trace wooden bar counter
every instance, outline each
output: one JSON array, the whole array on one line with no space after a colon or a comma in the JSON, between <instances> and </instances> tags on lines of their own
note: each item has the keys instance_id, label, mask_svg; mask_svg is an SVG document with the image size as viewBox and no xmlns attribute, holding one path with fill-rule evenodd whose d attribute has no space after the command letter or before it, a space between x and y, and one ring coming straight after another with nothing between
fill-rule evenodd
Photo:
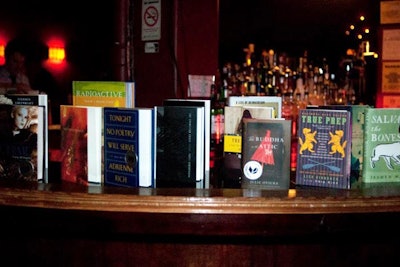
<instances>
[{"instance_id":1,"label":"wooden bar counter","mask_svg":"<svg viewBox=\"0 0 400 267\"><path fill-rule=\"evenodd\" d=\"M340 190L320 188L299 188L287 190L195 189L176 189L120 188L93 186L83 186L57 183L51 184L6 182L2 181L0 185L1 236L0 249L3 266L22 266L26 263L44 266L400 266L400 241L400 184L377 185L348 190Z\"/></svg>"}]
</instances>

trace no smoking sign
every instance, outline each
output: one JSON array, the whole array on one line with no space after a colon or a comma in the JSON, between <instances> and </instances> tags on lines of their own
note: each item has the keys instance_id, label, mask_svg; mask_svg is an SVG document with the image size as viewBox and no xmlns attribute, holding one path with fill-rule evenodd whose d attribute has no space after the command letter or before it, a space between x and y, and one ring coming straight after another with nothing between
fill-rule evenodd
<instances>
[{"instance_id":1,"label":"no smoking sign","mask_svg":"<svg viewBox=\"0 0 400 267\"><path fill-rule=\"evenodd\" d=\"M144 13L144 20L145 24L151 27L152 27L157 24L158 18L158 10L153 6L151 6L147 8Z\"/></svg>"},{"instance_id":2,"label":"no smoking sign","mask_svg":"<svg viewBox=\"0 0 400 267\"><path fill-rule=\"evenodd\" d=\"M159 40L161 36L161 22L160 24L161 16L161 0L143 0L142 11L142 41L155 40Z\"/></svg>"}]
</instances>

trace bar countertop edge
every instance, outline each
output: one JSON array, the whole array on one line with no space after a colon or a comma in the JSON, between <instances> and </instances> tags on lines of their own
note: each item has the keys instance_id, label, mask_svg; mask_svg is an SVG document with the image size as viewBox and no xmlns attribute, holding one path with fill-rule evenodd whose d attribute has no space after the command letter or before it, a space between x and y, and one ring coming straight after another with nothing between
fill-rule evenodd
<instances>
[{"instance_id":1,"label":"bar countertop edge","mask_svg":"<svg viewBox=\"0 0 400 267\"><path fill-rule=\"evenodd\" d=\"M117 212L128 212L194 214L324 214L359 213L400 212L400 184L371 185L359 188L346 190L340 189L318 188L300 188L285 190L222 189L165 188L118 188L95 185L86 186L76 185L34 183L2 182L0 186L0 206L17 206L49 209L82 210Z\"/></svg>"}]
</instances>

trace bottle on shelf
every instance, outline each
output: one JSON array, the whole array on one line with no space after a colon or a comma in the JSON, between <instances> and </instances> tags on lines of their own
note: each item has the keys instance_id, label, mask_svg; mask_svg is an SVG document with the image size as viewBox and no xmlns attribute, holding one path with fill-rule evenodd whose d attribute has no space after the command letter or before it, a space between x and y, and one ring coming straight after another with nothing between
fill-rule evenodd
<instances>
[{"instance_id":1,"label":"bottle on shelf","mask_svg":"<svg viewBox=\"0 0 400 267\"><path fill-rule=\"evenodd\" d=\"M210 185L214 187L220 187L222 178L223 154L223 145L224 123L224 110L225 100L224 95L226 89L222 81L225 78L214 80L212 84L210 89L211 97L210 95L211 103L211 133L210 156Z\"/></svg>"}]
</instances>

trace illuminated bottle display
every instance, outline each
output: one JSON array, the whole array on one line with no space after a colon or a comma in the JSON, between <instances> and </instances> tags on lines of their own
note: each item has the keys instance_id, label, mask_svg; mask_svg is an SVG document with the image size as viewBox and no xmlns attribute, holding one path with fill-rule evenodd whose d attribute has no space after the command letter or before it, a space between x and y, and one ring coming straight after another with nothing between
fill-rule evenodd
<instances>
[{"instance_id":1,"label":"illuminated bottle display","mask_svg":"<svg viewBox=\"0 0 400 267\"><path fill-rule=\"evenodd\" d=\"M225 74L220 77L212 82L210 93L211 93L211 124L210 165L210 186L215 187L219 187L222 179L221 175L223 160L223 146L224 124L224 112L225 100L224 95L228 90L225 84L227 81L223 82Z\"/></svg>"},{"instance_id":2,"label":"illuminated bottle display","mask_svg":"<svg viewBox=\"0 0 400 267\"><path fill-rule=\"evenodd\" d=\"M286 53L264 48L258 51L253 43L243 49L245 54L242 62L228 62L223 66L221 81L217 82L212 91L213 107L212 111L213 135L214 148L218 151L218 145L223 142L224 106L230 96L277 96L282 97L282 108L281 112L282 118L292 122L291 133L292 137L291 152L291 169L293 173L296 169L297 151L298 140L297 127L299 110L305 109L310 105L316 106L327 105L342 105L357 104L360 97L357 93L357 82L351 74L351 67L352 60L345 62L338 71L338 75L332 72L333 68L328 64L327 58L310 58L308 51L304 51L299 57L293 57ZM235 187L239 184L228 184L230 177L227 173L222 174L224 186ZM225 170L231 166L225 162L231 162L226 159L229 153L223 153Z\"/></svg>"},{"instance_id":3,"label":"illuminated bottle display","mask_svg":"<svg viewBox=\"0 0 400 267\"><path fill-rule=\"evenodd\" d=\"M340 67L345 68L339 73L345 76L340 77L331 71L327 58L323 58L319 60L310 59L308 51L306 51L299 57L292 57L288 54L284 52L277 52L272 49L261 49L258 56L255 44L250 44L242 50L246 53L242 62L227 62L222 69L225 78L222 82L224 87L223 98L227 99L230 96L248 95L257 96L283 96L289 89L293 90L293 96L296 100L309 105L327 105L332 104L339 105L356 104L363 98L358 93L355 84L359 81L354 81L354 78L349 75L349 64L356 60L354 59Z\"/></svg>"}]
</instances>

